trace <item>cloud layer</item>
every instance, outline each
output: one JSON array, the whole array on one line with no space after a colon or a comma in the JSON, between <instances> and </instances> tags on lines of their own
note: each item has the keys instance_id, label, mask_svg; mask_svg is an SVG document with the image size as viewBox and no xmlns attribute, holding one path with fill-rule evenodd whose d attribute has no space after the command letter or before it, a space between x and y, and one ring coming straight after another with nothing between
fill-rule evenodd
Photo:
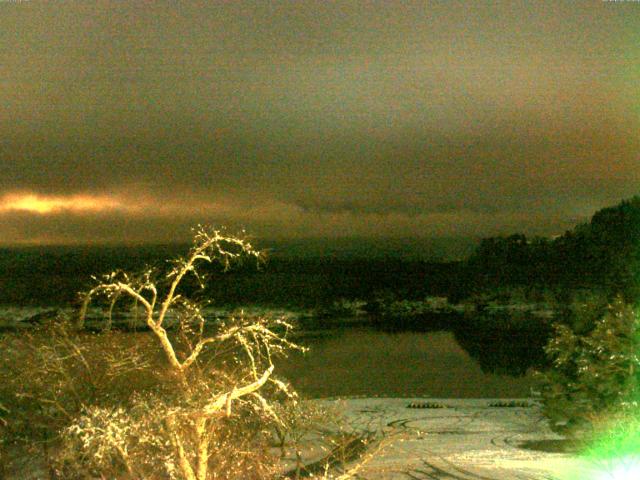
<instances>
[{"instance_id":1,"label":"cloud layer","mask_svg":"<svg viewBox=\"0 0 640 480\"><path fill-rule=\"evenodd\" d=\"M193 222L224 223L268 236L481 236L500 232L559 233L601 207L637 193L640 182L640 4L615 2L568 4L557 2L470 4L466 2L336 3L302 1L289 4L262 2L155 4L70 3L58 6L29 2L0 4L0 139L0 242L164 241L185 238Z\"/></svg>"}]
</instances>

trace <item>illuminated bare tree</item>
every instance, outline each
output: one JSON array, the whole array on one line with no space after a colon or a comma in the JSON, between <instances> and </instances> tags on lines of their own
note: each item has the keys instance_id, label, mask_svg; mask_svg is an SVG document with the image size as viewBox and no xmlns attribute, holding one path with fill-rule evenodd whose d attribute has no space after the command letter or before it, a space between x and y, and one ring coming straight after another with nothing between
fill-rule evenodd
<instances>
[{"instance_id":1,"label":"illuminated bare tree","mask_svg":"<svg viewBox=\"0 0 640 480\"><path fill-rule=\"evenodd\" d=\"M211 448L217 425L222 419L232 416L233 406L237 401L273 421L279 421L268 397L260 393L267 384L290 397L295 396L285 384L271 376L274 370L273 357L290 349L300 349L286 338L291 326L283 320L249 319L240 318L217 323L214 327L207 326L201 306L180 292L181 282L189 275L193 275L203 288L206 281L200 268L204 264L218 263L225 271L242 259L261 260L261 254L246 239L226 234L222 231L199 226L195 233L193 246L186 257L175 260L169 271L161 275L150 269L137 276L118 271L105 276L85 295L79 317L79 327L83 327L88 308L97 296L106 299L108 307L107 326L111 325L111 316L117 303L128 301L143 312L144 321L156 339L164 355L170 380L180 392L179 400L163 407L164 428L170 437L172 462L180 477L189 480L203 480L210 478ZM130 454L124 446L118 445L116 451L131 476L134 471Z\"/></svg>"}]
</instances>

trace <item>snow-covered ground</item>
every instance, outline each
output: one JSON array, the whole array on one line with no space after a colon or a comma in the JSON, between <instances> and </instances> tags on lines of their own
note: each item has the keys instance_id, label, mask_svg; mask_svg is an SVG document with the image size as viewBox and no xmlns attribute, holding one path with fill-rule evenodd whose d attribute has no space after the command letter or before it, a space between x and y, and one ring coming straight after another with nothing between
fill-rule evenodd
<instances>
[{"instance_id":1,"label":"snow-covered ground","mask_svg":"<svg viewBox=\"0 0 640 480\"><path fill-rule=\"evenodd\" d=\"M552 453L531 446L557 445L561 438L550 431L536 404L529 399L515 399L516 406L497 407L490 404L508 405L511 400L495 399L358 398L354 399L328 399L312 400L343 414L345 420L326 427L329 431L339 425L348 431L375 433L382 442L371 442L361 458L362 467L355 474L354 479L383 480L564 480L629 480L640 478L630 472L620 474L621 465L611 464L609 470L568 453ZM7 479L45 479L44 467L34 458L26 457L8 473ZM305 460L310 461L323 457L331 447L312 437L302 449ZM438 406L442 408L407 408L412 404ZM290 470L293 464L291 459L284 459L285 470ZM347 465L347 470L353 467L353 463Z\"/></svg>"},{"instance_id":2,"label":"snow-covered ground","mask_svg":"<svg viewBox=\"0 0 640 480\"><path fill-rule=\"evenodd\" d=\"M550 431L536 403L528 399L518 399L516 404L522 406L494 407L491 403L508 404L508 399L399 399L361 398L357 399L327 399L318 401L328 405L336 405L353 428L362 431L375 431L388 437L386 444L358 473L361 478L372 479L521 480L593 480L611 477L598 466L568 453L553 453L531 446L557 445L562 438ZM446 408L407 408L411 404L423 405L428 402ZM376 448L374 443L368 448Z\"/></svg>"}]
</instances>

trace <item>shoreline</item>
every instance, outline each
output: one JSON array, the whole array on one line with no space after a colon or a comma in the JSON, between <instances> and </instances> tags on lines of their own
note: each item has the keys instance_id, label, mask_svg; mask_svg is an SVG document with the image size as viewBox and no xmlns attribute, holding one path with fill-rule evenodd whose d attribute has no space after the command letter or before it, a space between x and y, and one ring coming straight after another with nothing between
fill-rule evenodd
<instances>
[{"instance_id":1,"label":"shoreline","mask_svg":"<svg viewBox=\"0 0 640 480\"><path fill-rule=\"evenodd\" d=\"M574 480L578 478L594 478L603 471L572 453L555 452L565 439L552 432L541 415L539 404L531 398L491 399L484 398L466 399L410 397L406 398L329 398L312 400L322 405L339 409L354 432L361 434L375 434L383 444L381 449L357 471L362 478L388 480L415 478L471 480L476 479L507 480ZM445 408L406 408L413 403L446 404ZM490 407L492 401L507 403L513 402L515 406ZM346 465L347 470L359 462L352 462ZM367 451L376 450L376 442ZM519 402L527 402L527 406L519 406ZM361 458L366 458L366 450Z\"/></svg>"},{"instance_id":2,"label":"shoreline","mask_svg":"<svg viewBox=\"0 0 640 480\"><path fill-rule=\"evenodd\" d=\"M357 478L372 480L397 480L416 479L449 480L573 480L581 478L599 478L606 473L601 466L589 462L572 453L557 451L564 438L550 431L541 416L537 402L531 398L491 399L486 398L464 399L418 397L396 398L346 398L342 397L307 400L340 413L343 420L320 425L319 432L340 432L352 439L365 439L357 454L342 465L338 460L330 473L336 476L348 471L357 471ZM311 434L300 443L305 466L315 468L327 458L327 453L336 449L336 443L328 443L319 435ZM38 459L32 456L23 457L4 475L7 480L35 480L46 476ZM281 461L283 475L291 471L296 459L291 450ZM527 402L528 406L489 407L491 400L514 402ZM411 403L447 404L445 408L407 408Z\"/></svg>"}]
</instances>

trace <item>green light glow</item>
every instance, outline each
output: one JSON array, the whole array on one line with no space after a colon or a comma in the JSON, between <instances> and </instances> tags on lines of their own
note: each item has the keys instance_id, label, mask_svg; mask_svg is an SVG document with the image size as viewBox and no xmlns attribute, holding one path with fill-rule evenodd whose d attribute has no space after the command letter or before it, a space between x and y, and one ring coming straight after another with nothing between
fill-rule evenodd
<instances>
[{"instance_id":1,"label":"green light glow","mask_svg":"<svg viewBox=\"0 0 640 480\"><path fill-rule=\"evenodd\" d=\"M640 457L636 456L633 457L618 459L612 468L600 473L594 480L635 480L640 479Z\"/></svg>"},{"instance_id":2,"label":"green light glow","mask_svg":"<svg viewBox=\"0 0 640 480\"><path fill-rule=\"evenodd\" d=\"M640 479L640 422L636 416L627 414L619 416L609 423L609 427L590 444L583 454L584 459L595 467L596 473L592 480L623 480Z\"/></svg>"}]
</instances>

